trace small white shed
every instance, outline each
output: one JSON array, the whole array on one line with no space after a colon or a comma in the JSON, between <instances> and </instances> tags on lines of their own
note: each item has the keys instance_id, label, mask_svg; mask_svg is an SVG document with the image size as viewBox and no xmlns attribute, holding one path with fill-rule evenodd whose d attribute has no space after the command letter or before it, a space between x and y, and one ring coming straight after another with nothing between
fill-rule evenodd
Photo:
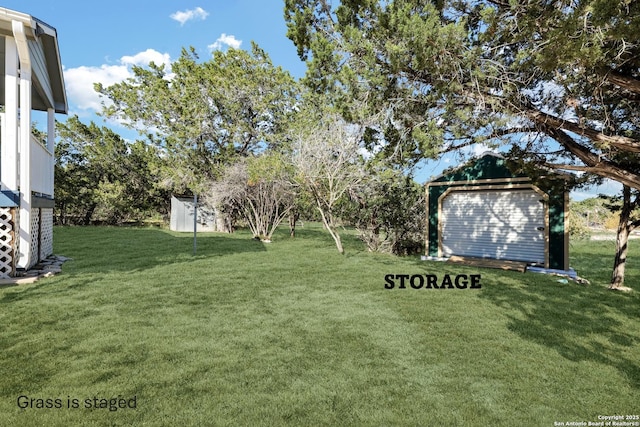
<instances>
[{"instance_id":1,"label":"small white shed","mask_svg":"<svg viewBox=\"0 0 640 427\"><path fill-rule=\"evenodd\" d=\"M193 232L194 228L194 201L193 197L172 196L171 203L170 230L181 232ZM210 232L217 231L216 224L216 216L215 212L199 204L197 208L197 232Z\"/></svg>"}]
</instances>

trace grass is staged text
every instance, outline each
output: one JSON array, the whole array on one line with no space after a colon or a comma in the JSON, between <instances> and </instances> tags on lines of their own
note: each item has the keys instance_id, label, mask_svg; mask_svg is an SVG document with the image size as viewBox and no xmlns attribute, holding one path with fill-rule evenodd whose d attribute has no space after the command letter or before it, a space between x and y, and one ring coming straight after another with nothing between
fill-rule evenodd
<instances>
[{"instance_id":1,"label":"grass is staged text","mask_svg":"<svg viewBox=\"0 0 640 427\"><path fill-rule=\"evenodd\" d=\"M54 398L32 397L26 395L22 395L17 398L17 406L22 409L107 409L112 412L122 409L137 409L137 395L130 398L124 398L120 396L109 398L93 397L82 399L69 397L68 395L66 399L60 398Z\"/></svg>"}]
</instances>

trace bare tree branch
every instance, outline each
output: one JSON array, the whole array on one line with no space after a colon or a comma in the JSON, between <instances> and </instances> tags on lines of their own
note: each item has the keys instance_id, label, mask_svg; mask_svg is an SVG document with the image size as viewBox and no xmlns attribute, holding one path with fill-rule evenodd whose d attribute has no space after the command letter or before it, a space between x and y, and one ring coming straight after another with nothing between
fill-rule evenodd
<instances>
[{"instance_id":1,"label":"bare tree branch","mask_svg":"<svg viewBox=\"0 0 640 427\"><path fill-rule=\"evenodd\" d=\"M595 173L601 176L612 179L633 188L640 190L640 174L635 173L624 169L618 166L618 165L595 154L587 147L577 142L561 129L547 125L543 125L542 130L563 146L585 164L589 172ZM585 170L583 169L572 169L575 170Z\"/></svg>"},{"instance_id":2,"label":"bare tree branch","mask_svg":"<svg viewBox=\"0 0 640 427\"><path fill-rule=\"evenodd\" d=\"M636 94L640 94L640 80L637 79L614 70L607 70L605 75L605 79L610 82L624 89Z\"/></svg>"},{"instance_id":3,"label":"bare tree branch","mask_svg":"<svg viewBox=\"0 0 640 427\"><path fill-rule=\"evenodd\" d=\"M640 142L634 139L618 135L607 135L594 129L590 128L565 120L559 119L556 117L545 113L536 109L530 108L525 112L527 117L536 123L548 127L552 127L569 131L588 138L595 142L611 145L623 151L640 153Z\"/></svg>"}]
</instances>

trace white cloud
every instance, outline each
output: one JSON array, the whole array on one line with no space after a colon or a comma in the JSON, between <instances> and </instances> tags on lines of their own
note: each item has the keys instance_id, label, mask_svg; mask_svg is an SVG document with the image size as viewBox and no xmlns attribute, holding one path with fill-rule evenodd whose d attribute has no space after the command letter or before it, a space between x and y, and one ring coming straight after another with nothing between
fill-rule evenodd
<instances>
[{"instance_id":1,"label":"white cloud","mask_svg":"<svg viewBox=\"0 0 640 427\"><path fill-rule=\"evenodd\" d=\"M101 111L101 102L98 94L94 89L94 83L102 83L105 87L122 81L131 76L129 68L125 65L101 65L100 67L82 66L64 70L65 82L66 89L70 104L82 111Z\"/></svg>"},{"instance_id":2,"label":"white cloud","mask_svg":"<svg viewBox=\"0 0 640 427\"><path fill-rule=\"evenodd\" d=\"M134 65L145 66L152 62L154 62L157 66L162 64L169 65L170 63L170 58L169 54L165 53L163 54L153 49L147 49L146 51L138 53L132 56L123 56L120 60L121 63L127 65Z\"/></svg>"},{"instance_id":3,"label":"white cloud","mask_svg":"<svg viewBox=\"0 0 640 427\"><path fill-rule=\"evenodd\" d=\"M489 146L482 143L477 143L479 144L474 144L472 147L472 152L474 156L475 157L479 157L483 155L484 153L489 152L494 152L495 150Z\"/></svg>"},{"instance_id":4,"label":"white cloud","mask_svg":"<svg viewBox=\"0 0 640 427\"><path fill-rule=\"evenodd\" d=\"M240 48L241 44L242 44L242 40L236 39L234 35L227 35L226 33L222 33L218 39L212 44L208 46L209 49L214 50L219 50L226 46L232 47L232 48L236 49Z\"/></svg>"},{"instance_id":5,"label":"white cloud","mask_svg":"<svg viewBox=\"0 0 640 427\"><path fill-rule=\"evenodd\" d=\"M183 26L187 21L197 19L201 20L205 20L209 13L200 7L196 7L195 9L182 11L178 11L170 15L170 18L178 22Z\"/></svg>"},{"instance_id":6,"label":"white cloud","mask_svg":"<svg viewBox=\"0 0 640 427\"><path fill-rule=\"evenodd\" d=\"M145 66L152 61L157 64L170 64L170 57L167 53L163 54L152 49L144 51L131 56L123 56L116 65L105 64L98 66L83 66L64 69L65 85L71 109L80 115L90 114L102 110L100 95L94 90L94 83L100 83L106 87L123 81L132 76L131 66L136 65Z\"/></svg>"}]
</instances>

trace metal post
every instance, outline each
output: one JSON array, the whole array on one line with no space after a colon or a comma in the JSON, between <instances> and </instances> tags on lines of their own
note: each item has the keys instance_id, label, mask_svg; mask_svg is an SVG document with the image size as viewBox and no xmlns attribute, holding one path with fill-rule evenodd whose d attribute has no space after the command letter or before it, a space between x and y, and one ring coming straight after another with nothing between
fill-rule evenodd
<instances>
[{"instance_id":1,"label":"metal post","mask_svg":"<svg viewBox=\"0 0 640 427\"><path fill-rule=\"evenodd\" d=\"M198 199L196 194L194 194L194 222L193 227L194 225L193 232L193 254L195 257L197 250L197 209Z\"/></svg>"}]
</instances>

